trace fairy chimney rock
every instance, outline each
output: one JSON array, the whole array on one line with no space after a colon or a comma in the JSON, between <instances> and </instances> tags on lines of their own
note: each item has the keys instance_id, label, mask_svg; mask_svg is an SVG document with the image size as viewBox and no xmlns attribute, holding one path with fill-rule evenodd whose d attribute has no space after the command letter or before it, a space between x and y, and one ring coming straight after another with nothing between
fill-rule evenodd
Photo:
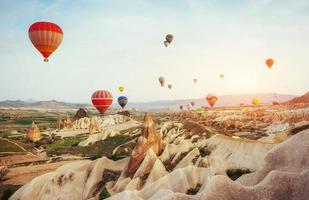
<instances>
[{"instance_id":1,"label":"fairy chimney rock","mask_svg":"<svg viewBox=\"0 0 309 200\"><path fill-rule=\"evenodd\" d=\"M39 141L41 138L41 133L39 129L35 123L33 122L35 121L33 121L31 126L28 131L26 135L26 139L27 139L33 142Z\"/></svg>"},{"instance_id":2,"label":"fairy chimney rock","mask_svg":"<svg viewBox=\"0 0 309 200\"><path fill-rule=\"evenodd\" d=\"M147 112L144 117L144 123L142 131L142 135L139 138L130 158L130 159L126 173L127 176L132 178L134 175L136 171L144 159L149 149L152 149L155 154L158 155L161 149L162 141L160 135L156 132L156 128L153 120L151 115Z\"/></svg>"}]
</instances>

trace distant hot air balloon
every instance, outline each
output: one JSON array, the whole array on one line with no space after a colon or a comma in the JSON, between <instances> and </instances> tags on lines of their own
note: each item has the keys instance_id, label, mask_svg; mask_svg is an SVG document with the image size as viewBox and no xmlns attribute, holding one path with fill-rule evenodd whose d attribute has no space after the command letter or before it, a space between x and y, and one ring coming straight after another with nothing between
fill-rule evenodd
<instances>
[{"instance_id":1,"label":"distant hot air balloon","mask_svg":"<svg viewBox=\"0 0 309 200\"><path fill-rule=\"evenodd\" d=\"M191 104L187 104L186 108L187 106L187 110L191 110L192 109L192 105Z\"/></svg>"},{"instance_id":2,"label":"distant hot air balloon","mask_svg":"<svg viewBox=\"0 0 309 200\"><path fill-rule=\"evenodd\" d=\"M197 78L194 78L193 81L196 85L197 82Z\"/></svg>"},{"instance_id":3,"label":"distant hot air balloon","mask_svg":"<svg viewBox=\"0 0 309 200\"><path fill-rule=\"evenodd\" d=\"M195 102L193 101L189 103L193 106L195 106Z\"/></svg>"},{"instance_id":4,"label":"distant hot air balloon","mask_svg":"<svg viewBox=\"0 0 309 200\"><path fill-rule=\"evenodd\" d=\"M273 67L274 61L274 60L270 58L265 61L265 62L268 68L271 69L272 65Z\"/></svg>"},{"instance_id":5,"label":"distant hot air balloon","mask_svg":"<svg viewBox=\"0 0 309 200\"><path fill-rule=\"evenodd\" d=\"M183 110L183 105L181 105L179 106L180 110Z\"/></svg>"},{"instance_id":6,"label":"distant hot air balloon","mask_svg":"<svg viewBox=\"0 0 309 200\"><path fill-rule=\"evenodd\" d=\"M196 111L196 113L201 114L205 113L205 109L201 108L197 108Z\"/></svg>"},{"instance_id":7,"label":"distant hot air balloon","mask_svg":"<svg viewBox=\"0 0 309 200\"><path fill-rule=\"evenodd\" d=\"M128 102L128 98L125 96L119 96L118 99L118 103L123 109L125 107Z\"/></svg>"},{"instance_id":8,"label":"distant hot air balloon","mask_svg":"<svg viewBox=\"0 0 309 200\"><path fill-rule=\"evenodd\" d=\"M43 55L45 63L46 62L48 62L48 57L58 48L61 43L63 39L63 32L61 28L56 24L49 22L36 22L31 25L28 31L29 37L32 43L39 52Z\"/></svg>"},{"instance_id":9,"label":"distant hot air balloon","mask_svg":"<svg viewBox=\"0 0 309 200\"><path fill-rule=\"evenodd\" d=\"M167 47L170 43L171 45L172 40L173 42L174 36L172 34L168 34L168 36L167 34L165 38L166 40L164 41L164 45Z\"/></svg>"},{"instance_id":10,"label":"distant hot air balloon","mask_svg":"<svg viewBox=\"0 0 309 200\"><path fill-rule=\"evenodd\" d=\"M163 87L165 83L165 78L161 76L160 76L158 80L159 80L161 86Z\"/></svg>"},{"instance_id":11,"label":"distant hot air balloon","mask_svg":"<svg viewBox=\"0 0 309 200\"><path fill-rule=\"evenodd\" d=\"M260 102L259 98L255 97L253 97L252 102L253 105L259 105L260 103Z\"/></svg>"},{"instance_id":12,"label":"distant hot air balloon","mask_svg":"<svg viewBox=\"0 0 309 200\"><path fill-rule=\"evenodd\" d=\"M219 76L222 81L224 78L224 74L221 73Z\"/></svg>"},{"instance_id":13,"label":"distant hot air balloon","mask_svg":"<svg viewBox=\"0 0 309 200\"><path fill-rule=\"evenodd\" d=\"M108 109L112 103L113 99L112 95L109 91L105 90L97 90L99 91L95 91L92 95L92 99L91 97L92 103L100 113L100 114L104 114L105 111L108 110Z\"/></svg>"},{"instance_id":14,"label":"distant hot air balloon","mask_svg":"<svg viewBox=\"0 0 309 200\"><path fill-rule=\"evenodd\" d=\"M172 84L168 84L168 88L171 89L172 89Z\"/></svg>"},{"instance_id":15,"label":"distant hot air balloon","mask_svg":"<svg viewBox=\"0 0 309 200\"><path fill-rule=\"evenodd\" d=\"M119 92L123 92L125 88L124 86L119 86L118 88Z\"/></svg>"},{"instance_id":16,"label":"distant hot air balloon","mask_svg":"<svg viewBox=\"0 0 309 200\"><path fill-rule=\"evenodd\" d=\"M217 101L218 99L216 95L214 94L208 94L206 97L206 99L210 106L213 107Z\"/></svg>"}]
</instances>

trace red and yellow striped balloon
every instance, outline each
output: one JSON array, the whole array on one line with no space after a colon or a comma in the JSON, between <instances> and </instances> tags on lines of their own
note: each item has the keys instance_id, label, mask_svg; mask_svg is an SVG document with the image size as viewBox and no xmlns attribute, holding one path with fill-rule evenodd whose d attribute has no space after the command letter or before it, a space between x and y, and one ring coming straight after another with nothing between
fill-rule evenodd
<instances>
[{"instance_id":1,"label":"red and yellow striped balloon","mask_svg":"<svg viewBox=\"0 0 309 200\"><path fill-rule=\"evenodd\" d=\"M28 32L30 40L37 50L42 54L45 59L43 60L48 63L48 57L58 48L61 43L63 39L63 32L61 28L56 24L49 22L36 22L31 25Z\"/></svg>"},{"instance_id":2,"label":"red and yellow striped balloon","mask_svg":"<svg viewBox=\"0 0 309 200\"><path fill-rule=\"evenodd\" d=\"M113 97L111 93L109 91L105 90L99 90L95 92L94 92L91 99L92 101L92 103L100 113L100 114L104 114L105 111L109 108L113 101Z\"/></svg>"}]
</instances>

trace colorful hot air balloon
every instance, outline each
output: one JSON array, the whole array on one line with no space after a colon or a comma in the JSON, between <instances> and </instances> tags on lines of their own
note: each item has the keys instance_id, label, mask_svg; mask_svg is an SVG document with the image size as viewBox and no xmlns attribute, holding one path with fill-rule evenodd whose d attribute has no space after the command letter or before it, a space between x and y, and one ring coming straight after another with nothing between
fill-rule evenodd
<instances>
[{"instance_id":1,"label":"colorful hot air balloon","mask_svg":"<svg viewBox=\"0 0 309 200\"><path fill-rule=\"evenodd\" d=\"M224 78L224 74L221 73L219 76L222 81Z\"/></svg>"},{"instance_id":2,"label":"colorful hot air balloon","mask_svg":"<svg viewBox=\"0 0 309 200\"><path fill-rule=\"evenodd\" d=\"M125 88L124 86L119 86L118 88L119 92L123 92Z\"/></svg>"},{"instance_id":3,"label":"colorful hot air balloon","mask_svg":"<svg viewBox=\"0 0 309 200\"><path fill-rule=\"evenodd\" d=\"M205 113L205 109L201 108L197 108L196 111L196 113L201 114Z\"/></svg>"},{"instance_id":4,"label":"colorful hot air balloon","mask_svg":"<svg viewBox=\"0 0 309 200\"><path fill-rule=\"evenodd\" d=\"M186 108L187 106L187 110L191 110L192 109L192 105L191 104L187 104Z\"/></svg>"},{"instance_id":5,"label":"colorful hot air balloon","mask_svg":"<svg viewBox=\"0 0 309 200\"><path fill-rule=\"evenodd\" d=\"M217 101L218 99L216 95L214 94L208 94L206 97L206 99L210 106L213 107Z\"/></svg>"},{"instance_id":6,"label":"colorful hot air balloon","mask_svg":"<svg viewBox=\"0 0 309 200\"><path fill-rule=\"evenodd\" d=\"M197 82L197 79L195 78L194 77L193 81L196 85Z\"/></svg>"},{"instance_id":7,"label":"colorful hot air balloon","mask_svg":"<svg viewBox=\"0 0 309 200\"><path fill-rule=\"evenodd\" d=\"M160 76L158 80L159 80L161 86L163 87L165 83L165 78L161 76Z\"/></svg>"},{"instance_id":8,"label":"colorful hot air balloon","mask_svg":"<svg viewBox=\"0 0 309 200\"><path fill-rule=\"evenodd\" d=\"M168 88L171 89L172 89L172 84L168 84Z\"/></svg>"},{"instance_id":9,"label":"colorful hot air balloon","mask_svg":"<svg viewBox=\"0 0 309 200\"><path fill-rule=\"evenodd\" d=\"M268 68L271 69L272 65L273 67L274 61L274 60L270 58L265 61L265 62Z\"/></svg>"},{"instance_id":10,"label":"colorful hot air balloon","mask_svg":"<svg viewBox=\"0 0 309 200\"><path fill-rule=\"evenodd\" d=\"M128 102L128 98L125 96L119 96L118 99L118 103L123 109L125 107Z\"/></svg>"},{"instance_id":11,"label":"colorful hot air balloon","mask_svg":"<svg viewBox=\"0 0 309 200\"><path fill-rule=\"evenodd\" d=\"M45 63L46 62L48 62L48 57L58 48L61 43L63 39L63 32L61 28L56 24L49 22L36 22L31 25L28 31L29 37L31 41L37 50L43 55Z\"/></svg>"},{"instance_id":12,"label":"colorful hot air balloon","mask_svg":"<svg viewBox=\"0 0 309 200\"><path fill-rule=\"evenodd\" d=\"M91 99L92 101L92 103L100 113L101 115L109 108L112 103L113 99L112 95L109 91L105 90L99 90L94 92Z\"/></svg>"},{"instance_id":13,"label":"colorful hot air balloon","mask_svg":"<svg viewBox=\"0 0 309 200\"><path fill-rule=\"evenodd\" d=\"M183 110L183 105L181 105L179 106L180 110Z\"/></svg>"},{"instance_id":14,"label":"colorful hot air balloon","mask_svg":"<svg viewBox=\"0 0 309 200\"><path fill-rule=\"evenodd\" d=\"M193 106L195 106L195 102L193 101L189 103Z\"/></svg>"},{"instance_id":15,"label":"colorful hot air balloon","mask_svg":"<svg viewBox=\"0 0 309 200\"><path fill-rule=\"evenodd\" d=\"M253 105L259 105L260 103L260 102L259 98L255 97L253 97L252 102Z\"/></svg>"},{"instance_id":16,"label":"colorful hot air balloon","mask_svg":"<svg viewBox=\"0 0 309 200\"><path fill-rule=\"evenodd\" d=\"M166 34L166 40L164 41L164 45L167 47L170 43L171 45L171 43L173 40L174 36L172 34L168 34L167 36Z\"/></svg>"}]
</instances>

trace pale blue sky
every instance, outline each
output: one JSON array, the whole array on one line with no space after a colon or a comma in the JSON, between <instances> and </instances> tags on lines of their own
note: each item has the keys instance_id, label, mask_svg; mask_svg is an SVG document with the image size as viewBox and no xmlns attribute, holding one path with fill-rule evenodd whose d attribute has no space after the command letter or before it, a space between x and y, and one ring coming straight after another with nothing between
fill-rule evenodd
<instances>
[{"instance_id":1,"label":"pale blue sky","mask_svg":"<svg viewBox=\"0 0 309 200\"><path fill-rule=\"evenodd\" d=\"M207 93L226 94L235 94L269 92L274 92L301 95L309 90L309 0L242 0L238 1L224 0L176 1L116 0L104 1L68 0L46 1L0 0L0 100L11 99L29 99L44 100L53 99L74 102L89 102L92 92L97 89L108 89L113 93L114 97L118 97L117 86L126 85L125 95L129 96L129 101L149 101L167 99L179 99L205 97ZM28 38L28 28L34 21L51 21L60 25L65 33L62 45L50 58L50 63L45 63ZM157 79L163 75L173 85L173 89L161 88ZM171 46L166 49L163 44L164 38L167 33L175 34L175 38ZM269 57L274 58L276 63L271 70L265 67L264 60ZM225 78L222 82L219 78L219 73L225 73ZM199 81L195 87L192 80L195 76Z\"/></svg>"}]
</instances>

